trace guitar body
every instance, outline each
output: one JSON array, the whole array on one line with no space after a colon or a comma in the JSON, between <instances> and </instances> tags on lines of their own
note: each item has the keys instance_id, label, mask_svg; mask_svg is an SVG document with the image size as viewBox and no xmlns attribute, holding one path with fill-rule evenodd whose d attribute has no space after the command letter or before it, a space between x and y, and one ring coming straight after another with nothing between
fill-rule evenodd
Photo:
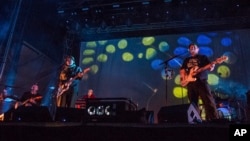
<instances>
[{"instance_id":1,"label":"guitar body","mask_svg":"<svg viewBox=\"0 0 250 141\"><path fill-rule=\"evenodd\" d=\"M72 77L69 81L59 87L57 93L57 97L61 96L64 92L68 90L73 81L73 79Z\"/></svg>"},{"instance_id":2,"label":"guitar body","mask_svg":"<svg viewBox=\"0 0 250 141\"><path fill-rule=\"evenodd\" d=\"M36 96L38 97L30 98L28 99L23 102L16 102L14 108L16 109L21 106L24 105L26 105L31 99L35 100L39 100L42 99L42 96Z\"/></svg>"},{"instance_id":3,"label":"guitar body","mask_svg":"<svg viewBox=\"0 0 250 141\"><path fill-rule=\"evenodd\" d=\"M196 81L196 78L194 76L199 73L203 71L208 70L211 66L212 65L219 64L229 59L228 58L227 56L223 56L219 58L218 58L214 61L207 65L203 67L199 68L196 66L192 68L191 67L189 74L186 74L185 70L180 70L180 82L181 86L188 86L186 85L190 82L192 82Z\"/></svg>"},{"instance_id":4,"label":"guitar body","mask_svg":"<svg viewBox=\"0 0 250 141\"><path fill-rule=\"evenodd\" d=\"M83 72L78 73L76 76L75 76L71 78L65 83L62 85L58 87L57 94L56 93L57 97L57 98L61 96L64 92L68 90L75 79L76 80L78 78L80 78L89 71L90 71L90 68L85 69Z\"/></svg>"},{"instance_id":5,"label":"guitar body","mask_svg":"<svg viewBox=\"0 0 250 141\"><path fill-rule=\"evenodd\" d=\"M198 68L195 67L193 68L191 68L190 73L187 75L185 71L186 70L181 70L180 73L181 81L180 82L181 86L185 86L190 82L196 81L196 78L194 77L195 73L195 70Z\"/></svg>"}]
</instances>

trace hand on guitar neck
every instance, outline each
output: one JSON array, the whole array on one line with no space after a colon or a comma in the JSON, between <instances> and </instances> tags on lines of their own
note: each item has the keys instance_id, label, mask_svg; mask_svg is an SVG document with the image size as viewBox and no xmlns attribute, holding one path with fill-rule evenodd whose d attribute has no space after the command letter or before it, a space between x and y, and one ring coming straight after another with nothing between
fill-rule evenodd
<instances>
[{"instance_id":1,"label":"hand on guitar neck","mask_svg":"<svg viewBox=\"0 0 250 141\"><path fill-rule=\"evenodd\" d=\"M184 69L180 70L180 82L181 86L185 86L190 82L196 81L196 78L194 76L203 71L208 70L212 71L214 68L215 64L219 64L229 59L228 58L227 56L223 56L219 58L218 58L214 61L210 63L203 67L199 68L197 67L199 66L196 66L190 69L189 75L188 73L187 75Z\"/></svg>"},{"instance_id":2,"label":"hand on guitar neck","mask_svg":"<svg viewBox=\"0 0 250 141\"><path fill-rule=\"evenodd\" d=\"M85 69L81 72L76 75L75 77L77 77L82 78L84 75L85 74L89 71L90 71L90 68L87 68Z\"/></svg>"}]
</instances>

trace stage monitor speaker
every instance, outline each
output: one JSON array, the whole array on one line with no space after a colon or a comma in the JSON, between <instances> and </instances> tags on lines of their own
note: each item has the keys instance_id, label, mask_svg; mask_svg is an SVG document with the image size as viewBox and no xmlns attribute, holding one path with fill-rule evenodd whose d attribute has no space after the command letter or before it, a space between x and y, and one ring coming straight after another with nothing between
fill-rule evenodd
<instances>
[{"instance_id":1,"label":"stage monitor speaker","mask_svg":"<svg viewBox=\"0 0 250 141\"><path fill-rule=\"evenodd\" d=\"M56 111L55 120L55 121L64 122L82 122L84 116L85 110L86 109L71 108L57 107Z\"/></svg>"},{"instance_id":2,"label":"stage monitor speaker","mask_svg":"<svg viewBox=\"0 0 250 141\"><path fill-rule=\"evenodd\" d=\"M182 104L184 105L180 105L168 106L162 107L158 113L158 123L193 123L194 120L200 119L200 117L197 111L193 105L194 104Z\"/></svg>"},{"instance_id":3,"label":"stage monitor speaker","mask_svg":"<svg viewBox=\"0 0 250 141\"><path fill-rule=\"evenodd\" d=\"M148 111L144 108L141 109L137 111L125 111L120 115L117 117L117 121L115 122L131 123L138 123L153 124L154 122L154 112L152 111Z\"/></svg>"},{"instance_id":4,"label":"stage monitor speaker","mask_svg":"<svg viewBox=\"0 0 250 141\"><path fill-rule=\"evenodd\" d=\"M189 105L190 104L185 104L181 105L167 106L161 107L160 112L159 110L157 117L158 115L158 123L186 123L188 122L187 117L187 112Z\"/></svg>"},{"instance_id":5,"label":"stage monitor speaker","mask_svg":"<svg viewBox=\"0 0 250 141\"><path fill-rule=\"evenodd\" d=\"M53 121L47 106L39 106L41 107L36 106L28 107L23 107L23 106L11 111L10 110L10 114L12 114L10 118L10 121L28 122L49 122Z\"/></svg>"}]
</instances>

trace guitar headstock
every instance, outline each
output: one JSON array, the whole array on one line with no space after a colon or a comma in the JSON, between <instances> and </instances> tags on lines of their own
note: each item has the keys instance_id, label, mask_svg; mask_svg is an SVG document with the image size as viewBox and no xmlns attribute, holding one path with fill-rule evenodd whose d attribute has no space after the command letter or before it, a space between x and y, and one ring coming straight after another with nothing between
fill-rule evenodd
<instances>
[{"instance_id":1,"label":"guitar headstock","mask_svg":"<svg viewBox=\"0 0 250 141\"><path fill-rule=\"evenodd\" d=\"M89 69L91 68L86 68L86 70L85 68L83 72L86 73L91 70Z\"/></svg>"},{"instance_id":2,"label":"guitar headstock","mask_svg":"<svg viewBox=\"0 0 250 141\"><path fill-rule=\"evenodd\" d=\"M228 57L226 56L221 56L221 57L216 59L216 63L221 63L228 60Z\"/></svg>"},{"instance_id":3,"label":"guitar headstock","mask_svg":"<svg viewBox=\"0 0 250 141\"><path fill-rule=\"evenodd\" d=\"M84 75L91 70L89 69L91 68L87 68L85 69L81 72L80 72L75 76L78 77L83 77L83 75Z\"/></svg>"}]
</instances>

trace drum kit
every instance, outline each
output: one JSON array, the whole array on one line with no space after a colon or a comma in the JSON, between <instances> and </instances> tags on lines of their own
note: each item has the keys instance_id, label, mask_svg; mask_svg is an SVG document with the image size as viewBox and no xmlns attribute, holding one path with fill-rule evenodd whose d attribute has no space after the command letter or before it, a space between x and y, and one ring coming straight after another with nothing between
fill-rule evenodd
<instances>
[{"instance_id":1,"label":"drum kit","mask_svg":"<svg viewBox=\"0 0 250 141\"><path fill-rule=\"evenodd\" d=\"M239 122L244 120L246 112L245 114L245 112L244 103L242 101L235 98L228 96L230 95L225 93L220 89L214 89L216 90L211 93L213 93L215 98L216 106L219 116L220 119L224 119L229 121L232 122Z\"/></svg>"}]
</instances>

